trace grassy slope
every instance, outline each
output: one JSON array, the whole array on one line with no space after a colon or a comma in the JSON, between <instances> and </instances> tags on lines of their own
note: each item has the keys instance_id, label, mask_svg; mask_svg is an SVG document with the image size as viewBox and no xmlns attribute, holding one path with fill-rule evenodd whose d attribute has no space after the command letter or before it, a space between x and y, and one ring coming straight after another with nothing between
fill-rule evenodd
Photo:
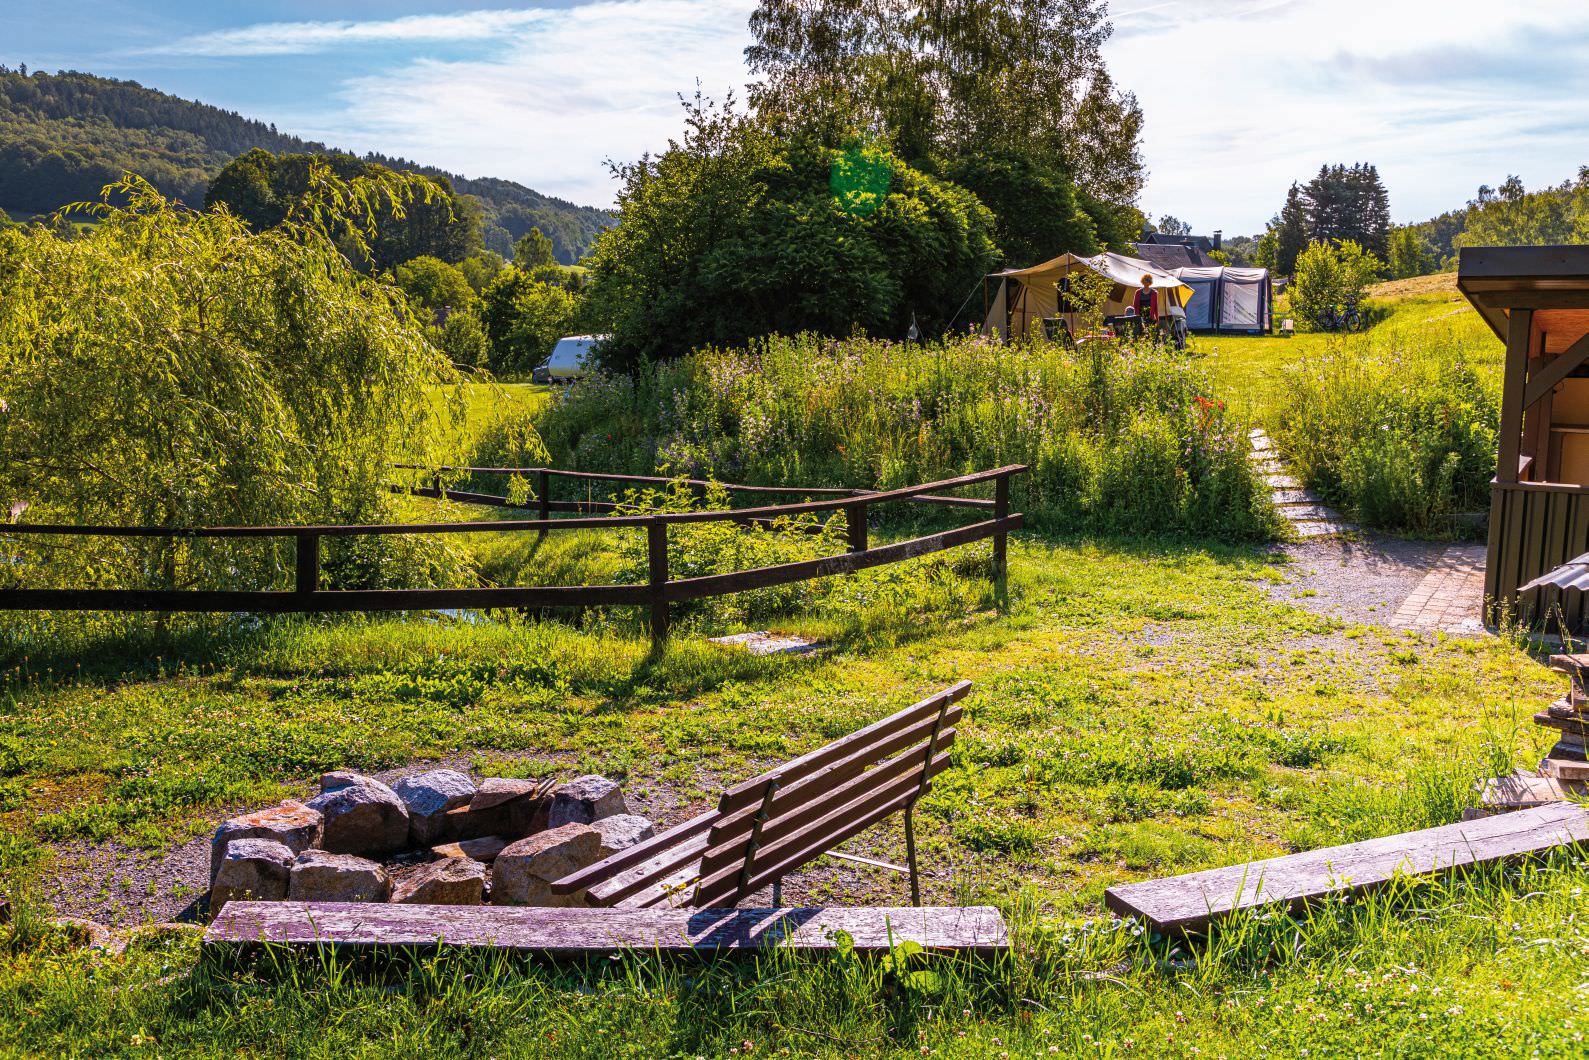
<instances>
[{"instance_id":1,"label":"grassy slope","mask_svg":"<svg viewBox=\"0 0 1589 1060\"><path fill-rule=\"evenodd\" d=\"M47 840L116 835L156 848L212 826L212 805L262 802L339 763L371 768L459 754L486 768L538 772L548 764L620 774L637 793L659 785L689 798L846 730L963 675L978 680L956 761L923 812L929 901L995 901L1020 922L1027 947L1012 968L956 979L949 998L915 997L874 968L716 969L704 977L620 963L584 974L454 963L414 968L391 983L303 968L258 977L191 967L191 942L172 942L125 959L99 956L61 942L32 942L0 958L0 1049L53 1051L145 1040L165 1053L385 1054L423 1041L428 1054L613 1055L605 1029L623 1025L633 1055L723 1055L743 1038L821 1053L917 1051L917 1033L944 1055L984 1055L1005 1043L1105 1056L1086 1039L1247 1056L1261 1044L1313 1042L1314 1055L1357 1050L1363 1022L1384 1018L1422 1042L1425 1018L1441 1031L1428 1050L1511 1055L1533 1026L1546 1046L1563 1044L1582 939L1567 917L1587 913L1580 865L1327 913L1299 932L1256 922L1163 965L1165 950L1105 923L1083 929L1107 884L1452 819L1480 773L1537 756L1542 743L1526 716L1556 683L1509 641L1417 641L1380 630L1341 629L1263 593L1284 574L1256 551L1025 540L1014 549L1013 609L934 626L902 618L825 658L758 660L684 640L656 659L620 628L580 634L558 626L280 625L243 638L55 644L58 655L16 659L0 699L0 759L6 765L0 852L13 869L43 852ZM900 900L897 880L864 876L841 892L864 901ZM897 827L872 842L874 852L899 856ZM23 874L49 875L48 859Z\"/></svg>"},{"instance_id":2,"label":"grassy slope","mask_svg":"<svg viewBox=\"0 0 1589 1060\"><path fill-rule=\"evenodd\" d=\"M1206 364L1227 399L1239 408L1252 410L1260 420L1265 417L1284 386L1283 367L1339 342L1349 344L1413 338L1420 329L1438 322L1456 327L1458 341L1475 354L1474 361L1498 372L1503 346L1455 290L1455 274L1439 274L1377 285L1370 290L1370 311L1383 316L1367 334L1346 336L1302 332L1289 339L1276 336L1195 336L1193 349L1206 356Z\"/></svg>"}]
</instances>

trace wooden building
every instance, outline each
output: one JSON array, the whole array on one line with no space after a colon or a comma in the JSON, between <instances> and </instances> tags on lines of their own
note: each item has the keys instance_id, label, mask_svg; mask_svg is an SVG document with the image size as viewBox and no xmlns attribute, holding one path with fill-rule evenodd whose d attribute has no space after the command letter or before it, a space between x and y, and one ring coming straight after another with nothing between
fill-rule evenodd
<instances>
[{"instance_id":1,"label":"wooden building","mask_svg":"<svg viewBox=\"0 0 1589 1060\"><path fill-rule=\"evenodd\" d=\"M1526 622L1553 621L1559 608L1563 624L1572 632L1586 629L1585 592L1545 587L1520 595L1517 588L1589 551L1589 246L1462 248L1457 286L1506 345L1496 474L1492 488L1485 587L1486 597Z\"/></svg>"}]
</instances>

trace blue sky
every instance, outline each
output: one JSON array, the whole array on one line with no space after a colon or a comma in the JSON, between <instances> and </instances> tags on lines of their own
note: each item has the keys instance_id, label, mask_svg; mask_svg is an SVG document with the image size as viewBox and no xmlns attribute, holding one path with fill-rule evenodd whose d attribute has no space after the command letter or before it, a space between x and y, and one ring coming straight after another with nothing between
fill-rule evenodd
<instances>
[{"instance_id":1,"label":"blue sky","mask_svg":"<svg viewBox=\"0 0 1589 1060\"><path fill-rule=\"evenodd\" d=\"M604 163L662 149L679 128L678 93L724 94L747 80L741 57L752 0L565 0L492 6L482 0L166 2L139 0L7 0L0 61L47 69L71 68L120 77L258 117L284 130L358 151L381 150L468 174L506 177L582 203L609 204L614 191ZM1531 186L1567 179L1589 156L1589 6L1577 0L1246 0L1115 0L1110 9L1117 31L1106 52L1117 82L1138 94L1147 116L1144 152L1150 172L1143 208L1182 217L1202 231L1253 232L1275 211L1291 179L1303 179L1325 162L1374 162L1389 186L1394 218L1413 221L1462 204L1478 186L1518 173Z\"/></svg>"}]
</instances>

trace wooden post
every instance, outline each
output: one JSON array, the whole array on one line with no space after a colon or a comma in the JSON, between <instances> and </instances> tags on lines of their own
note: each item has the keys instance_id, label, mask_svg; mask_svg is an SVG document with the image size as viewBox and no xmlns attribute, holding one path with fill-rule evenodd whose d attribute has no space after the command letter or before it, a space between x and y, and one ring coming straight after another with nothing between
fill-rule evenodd
<instances>
[{"instance_id":1,"label":"wooden post","mask_svg":"<svg viewBox=\"0 0 1589 1060\"><path fill-rule=\"evenodd\" d=\"M661 518L653 518L647 527L648 547L649 582L653 593L650 619L651 637L655 646L667 639L669 630L669 605L663 594L669 577L667 546L667 525Z\"/></svg>"},{"instance_id":2,"label":"wooden post","mask_svg":"<svg viewBox=\"0 0 1589 1060\"><path fill-rule=\"evenodd\" d=\"M538 473L538 517L542 520L548 520L550 516L550 497L549 493L551 477L546 469L540 469ZM547 530L543 528L540 532L540 536L546 536Z\"/></svg>"},{"instance_id":3,"label":"wooden post","mask_svg":"<svg viewBox=\"0 0 1589 1060\"><path fill-rule=\"evenodd\" d=\"M296 537L295 588L297 593L307 595L319 591L319 535L311 532L299 532Z\"/></svg>"},{"instance_id":4,"label":"wooden post","mask_svg":"<svg viewBox=\"0 0 1589 1060\"><path fill-rule=\"evenodd\" d=\"M868 506L864 503L851 505L846 509L847 519L847 539L850 552L865 552L868 547Z\"/></svg>"},{"instance_id":5,"label":"wooden post","mask_svg":"<svg viewBox=\"0 0 1589 1060\"><path fill-rule=\"evenodd\" d=\"M1007 533L1001 530L993 536L993 572L995 581L1002 585L1006 575L1007 561ZM995 520L1003 520L1009 515L1009 475L1004 473L995 480L994 516Z\"/></svg>"},{"instance_id":6,"label":"wooden post","mask_svg":"<svg viewBox=\"0 0 1589 1060\"><path fill-rule=\"evenodd\" d=\"M1512 309L1510 313L1506 348L1499 430L1498 458L1496 480L1502 483L1516 483L1519 479L1519 463L1527 371L1532 339L1533 311L1529 309Z\"/></svg>"}]
</instances>

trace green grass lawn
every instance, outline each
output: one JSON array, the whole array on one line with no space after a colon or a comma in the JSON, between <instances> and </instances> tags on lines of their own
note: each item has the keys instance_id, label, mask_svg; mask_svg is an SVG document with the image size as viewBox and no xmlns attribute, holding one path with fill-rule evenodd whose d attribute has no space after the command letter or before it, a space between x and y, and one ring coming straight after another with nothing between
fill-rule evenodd
<instances>
[{"instance_id":1,"label":"green grass lawn","mask_svg":"<svg viewBox=\"0 0 1589 1060\"><path fill-rule=\"evenodd\" d=\"M1453 277L1440 276L1383 284L1372 290L1368 307L1374 325L1362 334L1344 335L1299 331L1294 337L1222 335L1194 336L1192 348L1212 376L1219 393L1236 408L1249 411L1259 422L1265 421L1284 394L1286 366L1339 345L1351 347L1416 341L1433 334L1468 351L1475 363L1488 367L1498 388L1503 345L1455 290ZM1275 319L1288 315L1282 304Z\"/></svg>"},{"instance_id":2,"label":"green grass lawn","mask_svg":"<svg viewBox=\"0 0 1589 1060\"><path fill-rule=\"evenodd\" d=\"M448 623L395 619L73 632L70 625L9 643L0 693L0 866L20 914L0 935L0 1050L11 1054L375 1056L734 1056L755 1055L1126 1056L1580 1055L1589 871L1573 856L1322 908L1307 919L1254 916L1191 945L1155 939L1100 913L1106 885L1447 822L1472 803L1475 778L1536 760L1548 741L1527 720L1558 684L1515 639L1460 640L1343 626L1290 604L1284 565L1262 549L1022 537L1013 542L1010 605L997 610L973 555L933 592L961 594L943 615L888 604L886 583L858 607L872 619L835 629L824 614L796 613L777 627L838 636L822 655L759 660L686 634L651 654L632 615L593 616L585 623ZM1021 945L1012 961L984 969L932 961L922 977L843 957L687 964L635 957L561 969L487 958L405 961L372 970L320 959L243 968L198 964L192 937L148 937L119 957L88 948L37 919L56 876L82 881L87 853L110 839L153 854L212 829L223 810L300 793L321 770L451 759L494 774L609 773L636 796L682 811L700 808L720 786L839 735L962 677L976 681L953 761L919 815L929 902L997 904L1014 922ZM903 902L897 877L826 864L790 882L794 900ZM902 855L897 820L858 845L886 858ZM114 870L91 885L117 891Z\"/></svg>"},{"instance_id":3,"label":"green grass lawn","mask_svg":"<svg viewBox=\"0 0 1589 1060\"><path fill-rule=\"evenodd\" d=\"M550 387L528 383L504 383L492 381L465 383L463 389L463 432L467 438L474 438L493 421L507 415L538 412L555 393ZM437 391L434 396L437 401L444 400L444 391Z\"/></svg>"}]
</instances>

